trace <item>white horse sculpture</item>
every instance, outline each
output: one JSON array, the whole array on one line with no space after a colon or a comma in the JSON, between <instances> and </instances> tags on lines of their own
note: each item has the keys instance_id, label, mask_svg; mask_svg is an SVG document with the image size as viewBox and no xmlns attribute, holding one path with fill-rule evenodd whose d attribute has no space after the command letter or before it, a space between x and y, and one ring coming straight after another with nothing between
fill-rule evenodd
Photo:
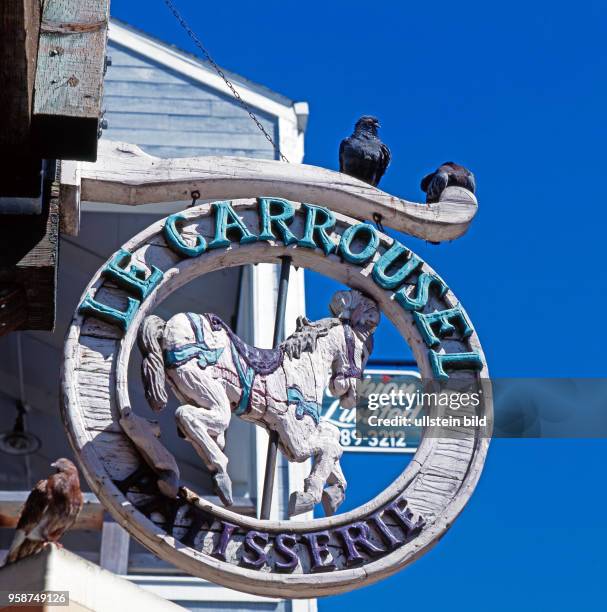
<instances>
[{"instance_id":1,"label":"white horse sculpture","mask_svg":"<svg viewBox=\"0 0 607 612\"><path fill-rule=\"evenodd\" d=\"M167 403L166 380L181 404L175 414L180 432L193 446L213 475L216 490L225 505L232 505L231 481L227 471L228 459L224 453L225 435L232 413L278 434L279 447L289 461L302 462L313 456L314 464L302 491L293 492L288 509L291 516L309 511L322 500L326 513L333 514L345 498L346 481L340 466L341 449L338 430L334 425L320 420L322 397L327 386L345 407L353 407L357 400L357 383L372 349L372 337L379 321L379 310L376 303L356 290L336 292L331 301L330 309L334 317L312 322L300 317L295 332L276 349L258 349L244 344L216 314L178 313L167 322L156 316L147 316L141 328L138 340L144 358L142 372L147 400L155 411L161 410Z\"/></svg>"}]
</instances>

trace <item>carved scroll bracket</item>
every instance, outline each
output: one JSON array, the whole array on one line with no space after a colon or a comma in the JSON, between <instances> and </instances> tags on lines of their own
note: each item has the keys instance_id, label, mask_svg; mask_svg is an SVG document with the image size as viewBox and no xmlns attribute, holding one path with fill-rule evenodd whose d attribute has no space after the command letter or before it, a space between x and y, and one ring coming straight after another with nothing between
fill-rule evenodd
<instances>
[{"instance_id":1,"label":"carved scroll bracket","mask_svg":"<svg viewBox=\"0 0 607 612\"><path fill-rule=\"evenodd\" d=\"M265 196L281 197L296 201L329 206L332 210L359 220L368 220L379 214L384 226L433 242L454 240L466 232L476 213L478 206L474 194L463 188L449 187L444 191L439 202L431 204L414 203L389 194L347 175L322 168L301 164L287 164L277 161L230 157L201 157L170 159L162 159L148 155L134 144L100 140L97 163L79 163L82 201L111 203L134 206L163 202L190 201L192 191L199 191L203 200L243 198ZM70 176L70 185L74 181L73 172Z\"/></svg>"}]
</instances>

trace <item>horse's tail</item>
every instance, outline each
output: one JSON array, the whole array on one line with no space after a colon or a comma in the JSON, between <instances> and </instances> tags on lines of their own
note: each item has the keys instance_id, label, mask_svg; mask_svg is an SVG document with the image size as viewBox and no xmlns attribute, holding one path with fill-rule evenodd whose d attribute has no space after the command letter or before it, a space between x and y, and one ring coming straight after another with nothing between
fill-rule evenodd
<instances>
[{"instance_id":1,"label":"horse's tail","mask_svg":"<svg viewBox=\"0 0 607 612\"><path fill-rule=\"evenodd\" d=\"M168 399L166 388L166 380L162 350L160 343L166 324L164 320L157 316L152 315L145 318L138 335L138 345L143 356L142 373L146 398L153 410L158 411L165 407Z\"/></svg>"}]
</instances>

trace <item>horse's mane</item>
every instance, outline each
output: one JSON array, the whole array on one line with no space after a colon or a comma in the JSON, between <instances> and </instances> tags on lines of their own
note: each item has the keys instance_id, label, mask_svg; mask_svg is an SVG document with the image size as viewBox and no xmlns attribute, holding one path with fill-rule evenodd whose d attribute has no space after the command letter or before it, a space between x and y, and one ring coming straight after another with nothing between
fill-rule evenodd
<instances>
[{"instance_id":1,"label":"horse's mane","mask_svg":"<svg viewBox=\"0 0 607 612\"><path fill-rule=\"evenodd\" d=\"M286 355L291 359L300 359L302 352L314 352L316 348L317 340L327 335L330 329L342 323L338 318L330 317L314 321L310 321L304 317L298 317L297 319L295 332L290 336L280 345Z\"/></svg>"}]
</instances>

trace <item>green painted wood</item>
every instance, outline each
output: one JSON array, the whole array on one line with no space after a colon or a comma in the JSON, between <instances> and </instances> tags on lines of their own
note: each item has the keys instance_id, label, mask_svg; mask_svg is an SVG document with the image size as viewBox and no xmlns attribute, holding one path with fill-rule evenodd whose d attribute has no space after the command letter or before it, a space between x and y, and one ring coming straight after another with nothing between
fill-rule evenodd
<instances>
[{"instance_id":1,"label":"green painted wood","mask_svg":"<svg viewBox=\"0 0 607 612\"><path fill-rule=\"evenodd\" d=\"M40 32L32 125L37 150L42 157L91 161L96 161L99 121L101 110L109 11L109 0L47 0L44 4Z\"/></svg>"}]
</instances>

